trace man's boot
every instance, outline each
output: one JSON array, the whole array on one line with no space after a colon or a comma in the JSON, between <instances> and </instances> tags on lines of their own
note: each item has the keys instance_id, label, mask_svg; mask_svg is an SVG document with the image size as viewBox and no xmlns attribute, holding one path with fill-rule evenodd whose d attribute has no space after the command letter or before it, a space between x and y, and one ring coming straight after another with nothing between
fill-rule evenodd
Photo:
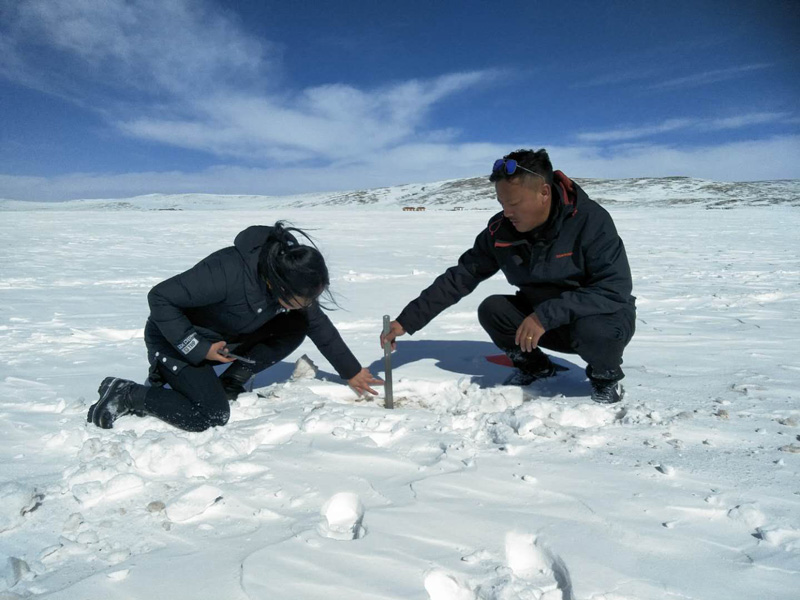
<instances>
[{"instance_id":1,"label":"man's boot","mask_svg":"<svg viewBox=\"0 0 800 600\"><path fill-rule=\"evenodd\" d=\"M504 381L504 385L527 386L538 380L553 376L558 372L566 369L553 363L547 355L542 352L540 348L535 348L533 351L526 353L518 349L511 350L506 352L507 355L512 362L515 368L515 372Z\"/></svg>"},{"instance_id":2,"label":"man's boot","mask_svg":"<svg viewBox=\"0 0 800 600\"><path fill-rule=\"evenodd\" d=\"M603 371L596 371L589 365L586 369L587 376L590 380L592 387L592 394L591 399L596 402L603 404L611 404L619 402L624 398L624 389L620 382L624 375L621 368L617 368Z\"/></svg>"},{"instance_id":3,"label":"man's boot","mask_svg":"<svg viewBox=\"0 0 800 600\"><path fill-rule=\"evenodd\" d=\"M98 388L99 400L89 408L87 420L104 429L111 429L115 420L121 416L129 414L136 414L142 417L146 412L143 405L147 391L146 387L135 382L119 378L106 377Z\"/></svg>"},{"instance_id":4,"label":"man's boot","mask_svg":"<svg viewBox=\"0 0 800 600\"><path fill-rule=\"evenodd\" d=\"M237 360L222 373L220 380L223 385L226 395L229 401L235 401L240 394L248 392L247 385L250 380L254 376L254 372L249 365L241 361Z\"/></svg>"}]
</instances>

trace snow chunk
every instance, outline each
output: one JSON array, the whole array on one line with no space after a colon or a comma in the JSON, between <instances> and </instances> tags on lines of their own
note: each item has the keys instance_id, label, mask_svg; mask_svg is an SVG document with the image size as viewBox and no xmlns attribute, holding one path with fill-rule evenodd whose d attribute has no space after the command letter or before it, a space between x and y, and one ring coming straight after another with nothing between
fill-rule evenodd
<instances>
[{"instance_id":1,"label":"snow chunk","mask_svg":"<svg viewBox=\"0 0 800 600\"><path fill-rule=\"evenodd\" d=\"M161 439L139 439L130 452L137 468L147 474L167 476L209 477L214 473L214 469L198 456L198 445L175 435L168 435Z\"/></svg>"},{"instance_id":2,"label":"snow chunk","mask_svg":"<svg viewBox=\"0 0 800 600\"><path fill-rule=\"evenodd\" d=\"M308 356L304 354L296 361L294 370L291 376L292 380L312 379L316 378L318 372L318 368Z\"/></svg>"},{"instance_id":3,"label":"snow chunk","mask_svg":"<svg viewBox=\"0 0 800 600\"><path fill-rule=\"evenodd\" d=\"M332 539L343 540L351 540L363 537L365 532L361 525L364 514L364 508L357 494L346 492L333 495L323 506L320 514L325 517L325 521L321 523L318 529L321 535Z\"/></svg>"},{"instance_id":4,"label":"snow chunk","mask_svg":"<svg viewBox=\"0 0 800 600\"><path fill-rule=\"evenodd\" d=\"M454 576L445 572L436 570L427 574L424 581L425 588L429 596L430 600L475 600L476 594L466 584L461 582Z\"/></svg>"},{"instance_id":5,"label":"snow chunk","mask_svg":"<svg viewBox=\"0 0 800 600\"><path fill-rule=\"evenodd\" d=\"M551 571L549 561L536 544L536 535L509 532L506 536L505 550L507 565L517 577L528 578L539 573L547 573Z\"/></svg>"}]
</instances>

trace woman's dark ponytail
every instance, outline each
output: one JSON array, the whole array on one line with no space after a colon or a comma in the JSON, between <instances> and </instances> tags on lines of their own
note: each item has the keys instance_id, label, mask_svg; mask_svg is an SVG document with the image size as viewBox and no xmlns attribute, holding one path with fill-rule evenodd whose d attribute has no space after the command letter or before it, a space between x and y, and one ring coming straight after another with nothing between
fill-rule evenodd
<instances>
[{"instance_id":1,"label":"woman's dark ponytail","mask_svg":"<svg viewBox=\"0 0 800 600\"><path fill-rule=\"evenodd\" d=\"M258 267L260 277L268 283L272 294L289 305L296 299L314 300L327 291L330 284L328 270L323 257L310 237L302 230L292 227L287 227L283 221L278 221L272 228L260 253ZM310 245L299 244L293 233L306 237Z\"/></svg>"}]
</instances>

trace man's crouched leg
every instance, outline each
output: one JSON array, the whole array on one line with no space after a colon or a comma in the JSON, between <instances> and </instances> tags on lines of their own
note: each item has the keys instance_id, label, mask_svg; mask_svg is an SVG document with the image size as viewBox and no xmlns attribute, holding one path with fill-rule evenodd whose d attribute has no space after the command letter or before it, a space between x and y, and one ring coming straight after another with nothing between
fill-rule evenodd
<instances>
[{"instance_id":1,"label":"man's crouched leg","mask_svg":"<svg viewBox=\"0 0 800 600\"><path fill-rule=\"evenodd\" d=\"M506 353L516 369L503 384L508 385L517 385L522 386L529 385L535 381L552 376L564 368L554 364L547 355L538 348L530 352L524 352L515 343L516 331L527 315L519 305L521 300L516 296L494 295L485 299L478 308L478 320L497 346Z\"/></svg>"},{"instance_id":2,"label":"man's crouched leg","mask_svg":"<svg viewBox=\"0 0 800 600\"><path fill-rule=\"evenodd\" d=\"M577 320L570 325L571 348L588 363L586 373L592 386L592 399L597 402L607 404L619 402L625 393L620 382L625 376L621 367L623 351L632 337L635 327L635 316L632 311L620 311L612 314L587 316Z\"/></svg>"}]
</instances>

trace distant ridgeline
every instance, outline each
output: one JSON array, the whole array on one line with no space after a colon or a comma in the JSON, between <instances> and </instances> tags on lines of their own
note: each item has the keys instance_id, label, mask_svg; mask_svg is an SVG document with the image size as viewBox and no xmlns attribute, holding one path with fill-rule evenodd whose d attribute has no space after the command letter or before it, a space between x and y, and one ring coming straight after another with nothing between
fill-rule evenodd
<instances>
[{"instance_id":1,"label":"distant ridgeline","mask_svg":"<svg viewBox=\"0 0 800 600\"><path fill-rule=\"evenodd\" d=\"M74 200L63 202L33 202L0 200L0 210L95 210L100 209L123 210L175 210L243 208L272 208L349 207L416 210L498 210L494 188L485 176L425 184L412 184L358 191L317 193L289 196L224 195L212 194L154 194L123 199ZM698 205L713 209L771 205L800 206L800 180L787 180L729 183L682 177L606 179L575 179L595 201L609 205L645 205L649 206Z\"/></svg>"}]
</instances>

